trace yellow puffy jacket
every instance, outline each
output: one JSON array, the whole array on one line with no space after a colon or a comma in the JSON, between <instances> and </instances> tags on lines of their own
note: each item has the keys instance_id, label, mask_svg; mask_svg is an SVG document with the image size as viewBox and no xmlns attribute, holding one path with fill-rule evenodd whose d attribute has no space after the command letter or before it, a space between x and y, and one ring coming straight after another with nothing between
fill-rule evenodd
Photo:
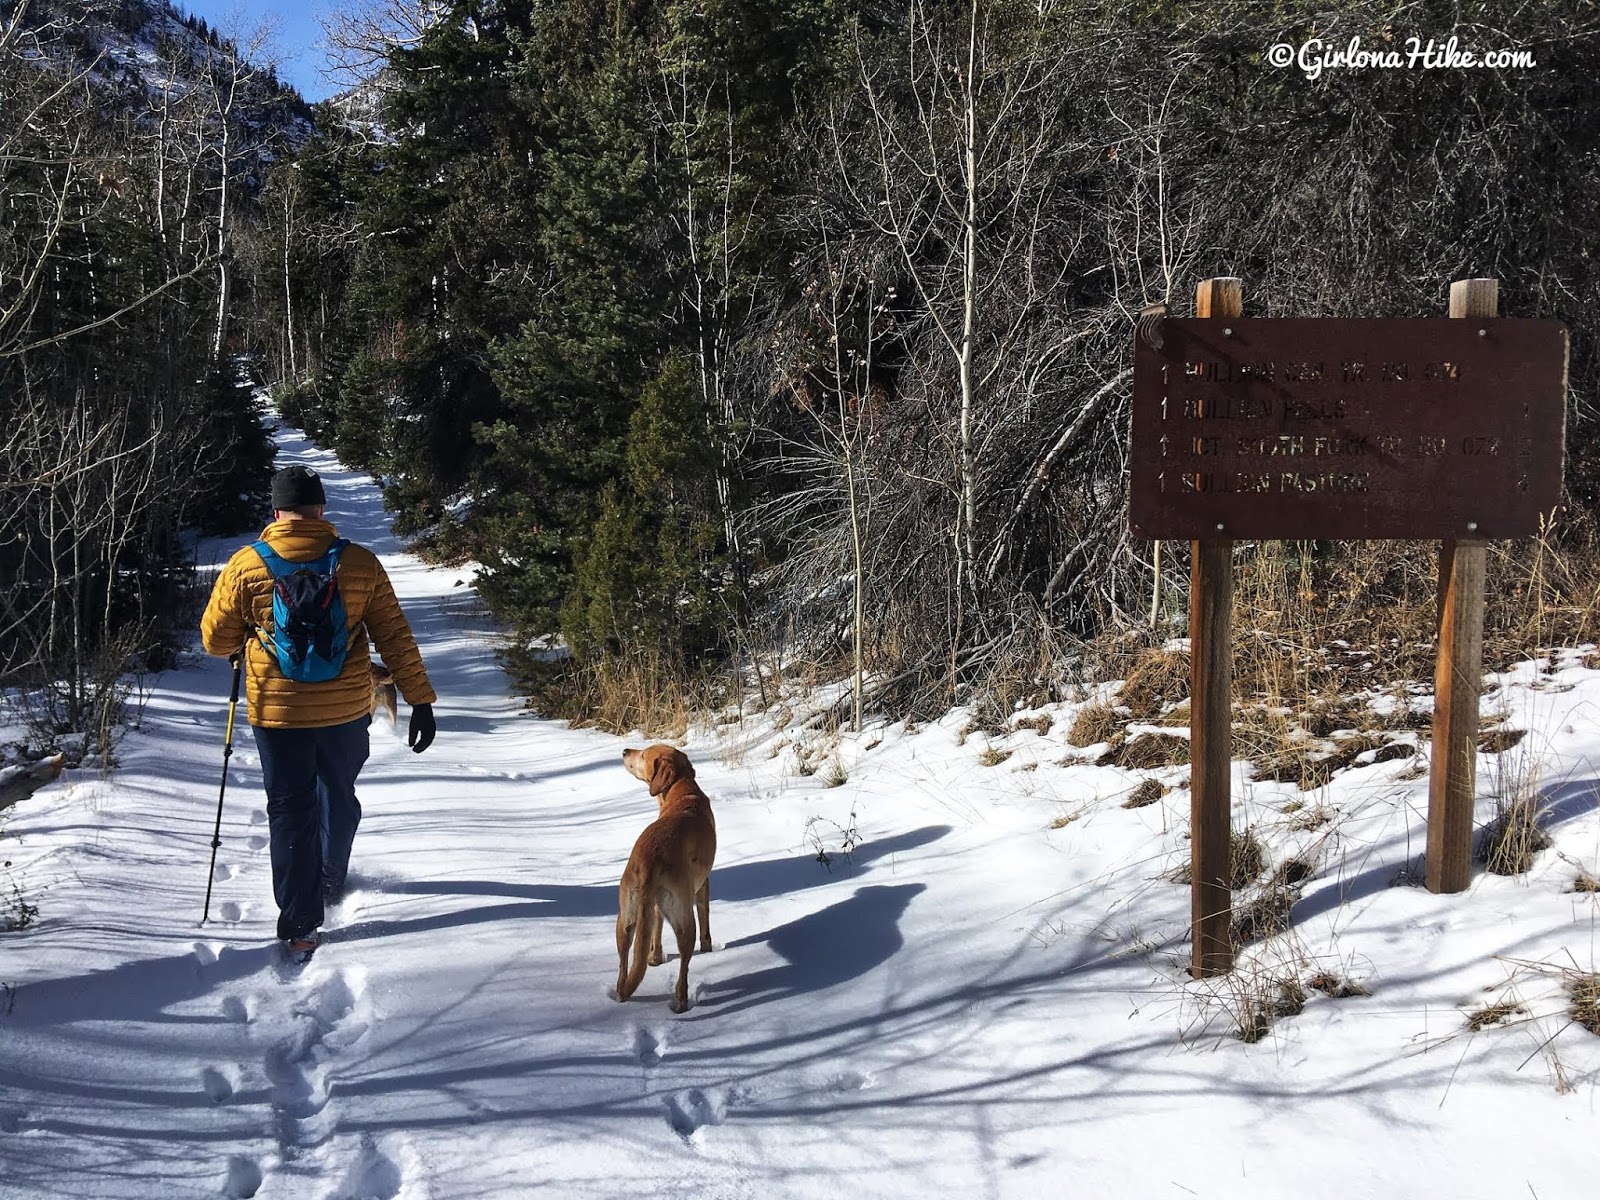
<instances>
[{"instance_id":1,"label":"yellow puffy jacket","mask_svg":"<svg viewBox=\"0 0 1600 1200\"><path fill-rule=\"evenodd\" d=\"M272 574L257 552L248 545L233 554L216 580L200 625L204 650L220 657L244 652L249 723L270 728L326 727L356 720L370 712L372 692L368 635L407 703L432 704L436 698L416 643L383 566L370 550L352 543L341 553L337 576L339 592L345 606L350 634L349 652L339 677L320 683L293 682L280 672L275 656L249 627L270 628L273 585ZM324 520L286 519L270 523L260 536L286 561L308 562L323 556L337 535L334 525Z\"/></svg>"}]
</instances>

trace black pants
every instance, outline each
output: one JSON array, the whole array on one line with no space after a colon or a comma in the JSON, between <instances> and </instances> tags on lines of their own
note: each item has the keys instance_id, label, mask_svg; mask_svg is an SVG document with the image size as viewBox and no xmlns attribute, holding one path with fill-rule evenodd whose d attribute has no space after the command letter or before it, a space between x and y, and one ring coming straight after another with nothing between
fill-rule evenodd
<instances>
[{"instance_id":1,"label":"black pants","mask_svg":"<svg viewBox=\"0 0 1600 1200\"><path fill-rule=\"evenodd\" d=\"M274 893L279 910L277 933L281 939L300 937L320 927L324 918L324 892L342 892L361 809L353 785L368 756L370 715L342 725L302 729L275 729L251 726L259 752L267 797Z\"/></svg>"}]
</instances>

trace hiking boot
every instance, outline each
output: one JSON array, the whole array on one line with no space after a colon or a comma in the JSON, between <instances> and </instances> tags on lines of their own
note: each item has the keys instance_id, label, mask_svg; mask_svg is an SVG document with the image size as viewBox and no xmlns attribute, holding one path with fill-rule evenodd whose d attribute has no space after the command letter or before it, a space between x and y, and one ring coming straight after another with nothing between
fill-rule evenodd
<instances>
[{"instance_id":1,"label":"hiking boot","mask_svg":"<svg viewBox=\"0 0 1600 1200\"><path fill-rule=\"evenodd\" d=\"M307 962L319 946L321 940L320 931L315 930L297 937L284 940L283 945L286 953L290 960L299 963Z\"/></svg>"}]
</instances>

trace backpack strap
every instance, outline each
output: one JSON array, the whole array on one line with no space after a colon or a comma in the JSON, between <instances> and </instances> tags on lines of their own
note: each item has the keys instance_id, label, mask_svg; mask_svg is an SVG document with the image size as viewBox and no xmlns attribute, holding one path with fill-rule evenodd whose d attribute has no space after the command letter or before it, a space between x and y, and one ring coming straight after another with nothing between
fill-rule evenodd
<instances>
[{"instance_id":1,"label":"backpack strap","mask_svg":"<svg viewBox=\"0 0 1600 1200\"><path fill-rule=\"evenodd\" d=\"M286 563L263 538L253 542L250 548L262 559L264 564L275 577L281 573L281 566Z\"/></svg>"},{"instance_id":2,"label":"backpack strap","mask_svg":"<svg viewBox=\"0 0 1600 1200\"><path fill-rule=\"evenodd\" d=\"M262 560L274 581L274 588L284 560L270 546L264 539L257 539L250 547ZM275 653L267 628L252 623L247 612L246 618L247 624L269 656Z\"/></svg>"},{"instance_id":3,"label":"backpack strap","mask_svg":"<svg viewBox=\"0 0 1600 1200\"><path fill-rule=\"evenodd\" d=\"M300 562L292 562L282 557L263 539L258 539L249 547L255 551L275 578L311 564ZM331 567L336 570L343 550L351 543L346 538L335 538L321 557L331 557Z\"/></svg>"}]
</instances>

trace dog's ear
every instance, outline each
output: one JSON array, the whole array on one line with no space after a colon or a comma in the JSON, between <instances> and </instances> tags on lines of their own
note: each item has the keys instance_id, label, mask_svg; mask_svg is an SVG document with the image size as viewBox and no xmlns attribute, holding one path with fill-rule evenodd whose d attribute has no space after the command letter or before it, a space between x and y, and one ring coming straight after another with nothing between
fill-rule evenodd
<instances>
[{"instance_id":1,"label":"dog's ear","mask_svg":"<svg viewBox=\"0 0 1600 1200\"><path fill-rule=\"evenodd\" d=\"M676 777L676 772L673 768L672 754L661 753L653 756L648 784L651 797L659 796L669 788Z\"/></svg>"}]
</instances>

